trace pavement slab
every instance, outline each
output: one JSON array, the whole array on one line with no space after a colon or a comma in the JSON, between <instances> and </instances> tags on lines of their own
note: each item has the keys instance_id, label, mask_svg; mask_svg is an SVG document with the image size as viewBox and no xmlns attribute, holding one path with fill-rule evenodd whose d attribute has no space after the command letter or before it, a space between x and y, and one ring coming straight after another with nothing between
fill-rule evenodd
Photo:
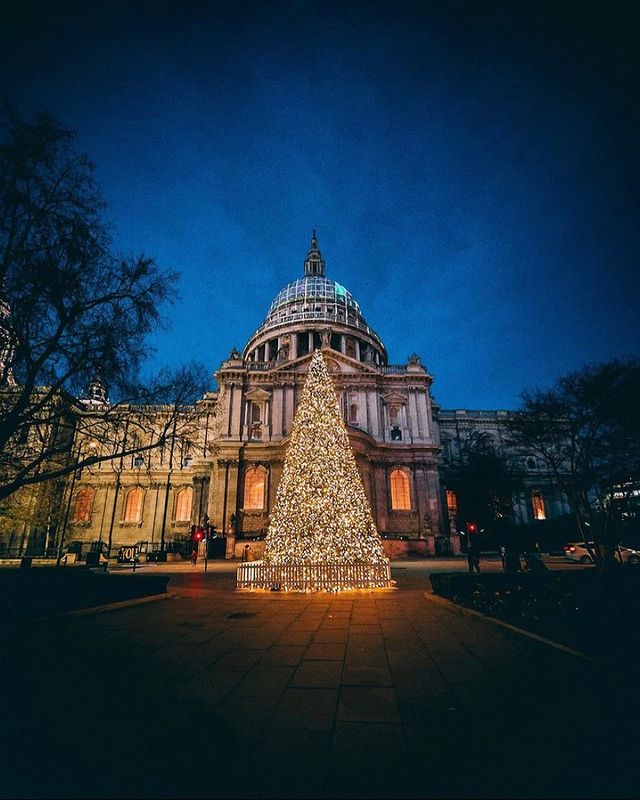
<instances>
[{"instance_id":1,"label":"pavement slab","mask_svg":"<svg viewBox=\"0 0 640 800\"><path fill-rule=\"evenodd\" d=\"M420 589L309 595L234 592L231 581L214 574L172 576L170 586L177 598L89 616L15 626L3 621L0 708L0 796L25 798L128 797L277 798L632 797L636 792L637 705L620 693L594 665L433 602ZM567 753L580 753L579 769Z\"/></svg>"}]
</instances>

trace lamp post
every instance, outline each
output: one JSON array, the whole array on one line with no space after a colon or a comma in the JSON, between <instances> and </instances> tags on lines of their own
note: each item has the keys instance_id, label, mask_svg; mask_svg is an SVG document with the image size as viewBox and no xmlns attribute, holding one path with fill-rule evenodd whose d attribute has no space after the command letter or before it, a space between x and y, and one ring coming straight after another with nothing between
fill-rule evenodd
<instances>
[{"instance_id":1,"label":"lamp post","mask_svg":"<svg viewBox=\"0 0 640 800\"><path fill-rule=\"evenodd\" d=\"M161 532L161 552L164 552L165 548L165 542L166 524L168 508L169 496L171 485L171 480L173 468L173 464L177 419L174 419L171 441L168 470L165 492Z\"/></svg>"},{"instance_id":2,"label":"lamp post","mask_svg":"<svg viewBox=\"0 0 640 800\"><path fill-rule=\"evenodd\" d=\"M73 496L78 475L78 465L82 457L83 441L79 440L75 455L75 463L67 501L63 524L58 542L58 546L56 560L56 566L60 566L62 558L63 549ZM95 452L97 445L93 440L88 443L88 449Z\"/></svg>"},{"instance_id":3,"label":"lamp post","mask_svg":"<svg viewBox=\"0 0 640 800\"><path fill-rule=\"evenodd\" d=\"M126 447L126 440L128 431L129 419L125 423L121 454L118 468L116 474L116 484L108 537L107 550L107 563L105 569L107 572L111 555L113 532L114 525L117 508L117 504L119 493L121 486L121 475L124 464L124 458L123 454Z\"/></svg>"}]
</instances>

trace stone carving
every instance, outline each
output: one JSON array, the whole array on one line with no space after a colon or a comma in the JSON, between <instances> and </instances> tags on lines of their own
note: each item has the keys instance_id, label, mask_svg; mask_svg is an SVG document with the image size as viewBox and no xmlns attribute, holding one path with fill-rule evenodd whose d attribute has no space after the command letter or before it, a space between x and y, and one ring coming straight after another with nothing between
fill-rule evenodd
<instances>
[{"instance_id":1,"label":"stone carving","mask_svg":"<svg viewBox=\"0 0 640 800\"><path fill-rule=\"evenodd\" d=\"M278 350L277 356L277 360L281 361L285 361L289 359L290 347L290 335L287 334L283 336L281 340L282 344Z\"/></svg>"}]
</instances>

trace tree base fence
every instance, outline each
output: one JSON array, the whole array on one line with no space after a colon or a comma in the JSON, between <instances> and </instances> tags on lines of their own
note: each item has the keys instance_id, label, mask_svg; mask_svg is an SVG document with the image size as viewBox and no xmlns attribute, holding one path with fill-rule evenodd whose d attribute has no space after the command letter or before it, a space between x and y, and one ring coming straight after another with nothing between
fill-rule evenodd
<instances>
[{"instance_id":1,"label":"tree base fence","mask_svg":"<svg viewBox=\"0 0 640 800\"><path fill-rule=\"evenodd\" d=\"M237 570L237 588L250 590L295 591L303 592L322 591L338 591L362 589L390 588L392 583L389 563L346 563L270 564L260 561L240 564Z\"/></svg>"}]
</instances>

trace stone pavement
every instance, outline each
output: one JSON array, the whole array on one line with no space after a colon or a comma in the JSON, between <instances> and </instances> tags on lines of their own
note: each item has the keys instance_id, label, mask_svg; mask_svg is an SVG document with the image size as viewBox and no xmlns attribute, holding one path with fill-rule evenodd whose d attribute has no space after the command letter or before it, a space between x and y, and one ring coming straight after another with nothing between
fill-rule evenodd
<instances>
[{"instance_id":1,"label":"stone pavement","mask_svg":"<svg viewBox=\"0 0 640 800\"><path fill-rule=\"evenodd\" d=\"M234 592L231 574L198 574L170 582L177 598L97 615L58 619L19 630L5 625L2 673L0 795L4 797L308 797L312 798L461 797L632 797L636 793L637 739L635 706L604 687L602 676L589 664L445 608L425 597L424 588L402 588L381 592L302 595Z\"/></svg>"}]
</instances>

